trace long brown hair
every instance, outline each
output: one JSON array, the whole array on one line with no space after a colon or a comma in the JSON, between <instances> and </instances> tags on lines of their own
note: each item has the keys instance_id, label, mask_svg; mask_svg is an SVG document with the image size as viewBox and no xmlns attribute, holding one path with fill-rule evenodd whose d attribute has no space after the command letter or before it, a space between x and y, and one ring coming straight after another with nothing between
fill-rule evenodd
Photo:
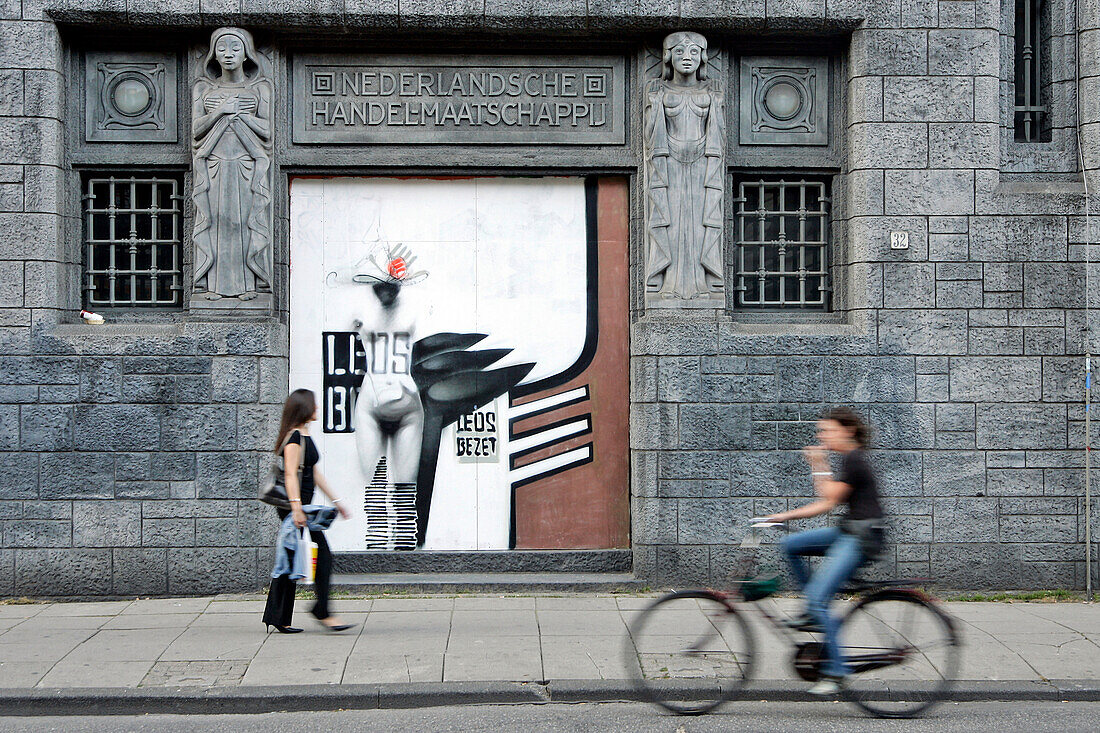
<instances>
[{"instance_id":1,"label":"long brown hair","mask_svg":"<svg viewBox=\"0 0 1100 733\"><path fill-rule=\"evenodd\" d=\"M284 404L278 436L273 452L279 453L285 438L294 429L308 422L312 417L316 409L315 395L310 389L296 389L289 395Z\"/></svg>"},{"instance_id":2,"label":"long brown hair","mask_svg":"<svg viewBox=\"0 0 1100 733\"><path fill-rule=\"evenodd\" d=\"M871 439L870 428L855 411L848 407L840 406L831 409L824 415L824 419L832 420L852 431L854 440L863 448L867 448Z\"/></svg>"}]
</instances>

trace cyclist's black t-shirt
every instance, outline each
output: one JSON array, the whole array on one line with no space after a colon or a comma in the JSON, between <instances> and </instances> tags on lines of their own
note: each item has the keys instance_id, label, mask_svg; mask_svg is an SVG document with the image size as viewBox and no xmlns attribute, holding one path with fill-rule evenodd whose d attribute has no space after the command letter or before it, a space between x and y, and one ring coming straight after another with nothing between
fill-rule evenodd
<instances>
[{"instance_id":1,"label":"cyclist's black t-shirt","mask_svg":"<svg viewBox=\"0 0 1100 733\"><path fill-rule=\"evenodd\" d=\"M301 445L304 437L304 460L300 480L300 497L303 505L312 503L315 485L314 480L314 465L319 462L319 452L314 442L310 436L301 434L299 431L295 430L286 442ZM296 466L285 466L286 471L296 471Z\"/></svg>"},{"instance_id":2,"label":"cyclist's black t-shirt","mask_svg":"<svg viewBox=\"0 0 1100 733\"><path fill-rule=\"evenodd\" d=\"M881 518L884 514L878 498L878 489L876 479L863 450L855 449L843 455L836 480L847 484L852 488L846 499L848 507L846 518L854 520Z\"/></svg>"}]
</instances>

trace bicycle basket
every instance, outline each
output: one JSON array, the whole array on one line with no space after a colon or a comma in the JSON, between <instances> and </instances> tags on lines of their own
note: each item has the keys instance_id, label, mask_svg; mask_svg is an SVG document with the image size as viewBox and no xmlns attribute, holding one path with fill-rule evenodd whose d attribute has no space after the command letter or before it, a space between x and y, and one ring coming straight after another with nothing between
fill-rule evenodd
<instances>
[{"instance_id":1,"label":"bicycle basket","mask_svg":"<svg viewBox=\"0 0 1100 733\"><path fill-rule=\"evenodd\" d=\"M757 601L774 594L782 589L782 579L778 573L769 573L742 580L740 586L741 596L747 601Z\"/></svg>"}]
</instances>

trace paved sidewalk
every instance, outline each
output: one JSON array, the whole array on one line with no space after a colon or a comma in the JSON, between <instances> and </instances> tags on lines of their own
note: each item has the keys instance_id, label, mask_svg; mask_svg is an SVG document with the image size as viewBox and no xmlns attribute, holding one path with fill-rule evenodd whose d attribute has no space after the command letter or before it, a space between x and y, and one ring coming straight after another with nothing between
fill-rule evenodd
<instances>
[{"instance_id":1,"label":"paved sidewalk","mask_svg":"<svg viewBox=\"0 0 1100 733\"><path fill-rule=\"evenodd\" d=\"M114 602L0 605L0 697L7 700L93 688L153 696L156 690L197 693L201 689L238 698L254 690L293 686L295 694L389 683L420 684L416 690L461 689L468 693L502 688L487 683L532 683L553 686L553 681L587 682L579 688L615 692L628 676L623 653L627 624L652 597L593 595L498 597L494 596L342 598L334 602L342 617L359 626L341 634L324 633L305 611L310 601L297 601L296 620L307 632L295 635L268 634L260 620L264 604L262 597L155 599ZM1079 682L1090 689L1100 689L1100 605L1079 603L950 603L945 606L959 620L964 646L960 680L1044 685L1054 680ZM756 685L792 678L786 645L755 619L757 650ZM777 683L773 688L799 690L805 683ZM777 599L780 608L793 609L794 599Z\"/></svg>"}]
</instances>

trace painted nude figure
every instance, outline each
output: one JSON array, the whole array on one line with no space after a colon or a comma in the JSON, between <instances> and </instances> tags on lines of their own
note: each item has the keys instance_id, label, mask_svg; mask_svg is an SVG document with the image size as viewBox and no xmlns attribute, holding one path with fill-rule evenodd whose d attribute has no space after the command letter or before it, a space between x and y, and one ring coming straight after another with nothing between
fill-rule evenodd
<instances>
[{"instance_id":1,"label":"painted nude figure","mask_svg":"<svg viewBox=\"0 0 1100 733\"><path fill-rule=\"evenodd\" d=\"M195 225L193 238L195 253L195 291L211 301L227 297L249 300L271 289L272 254L271 241L271 193L270 170L272 143L271 113L272 85L262 57L256 52L250 33L238 28L221 28L215 31L193 92L193 133Z\"/></svg>"},{"instance_id":2,"label":"painted nude figure","mask_svg":"<svg viewBox=\"0 0 1100 733\"><path fill-rule=\"evenodd\" d=\"M646 88L645 142L646 146L648 203L646 289L667 298L690 299L721 294L724 279L722 249L724 165L724 103L719 88L707 80L707 40L698 33L678 32L664 38L660 79L653 79Z\"/></svg>"},{"instance_id":3,"label":"painted nude figure","mask_svg":"<svg viewBox=\"0 0 1100 733\"><path fill-rule=\"evenodd\" d=\"M423 409L417 388L411 376L411 357L412 345L417 336L417 314L406 300L401 298L402 280L387 273L388 277L362 273L353 276L355 281L371 285L362 302L362 312L353 324L366 354L365 375L357 397L354 414L355 435L362 471L366 477L373 476L381 456L386 455L390 481L397 483L416 482L423 425ZM399 255L390 258L388 269L394 269L392 263L404 259Z\"/></svg>"}]
</instances>

